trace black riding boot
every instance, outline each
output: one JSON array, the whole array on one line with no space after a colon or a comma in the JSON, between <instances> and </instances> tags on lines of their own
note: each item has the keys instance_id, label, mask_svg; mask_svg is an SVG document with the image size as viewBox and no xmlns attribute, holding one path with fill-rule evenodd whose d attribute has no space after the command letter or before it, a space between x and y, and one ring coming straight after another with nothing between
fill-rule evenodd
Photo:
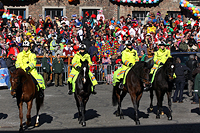
<instances>
[{"instance_id":1,"label":"black riding boot","mask_svg":"<svg viewBox=\"0 0 200 133\"><path fill-rule=\"evenodd\" d=\"M44 88L43 90L40 86L39 89L39 97L42 98L44 97Z\"/></svg>"},{"instance_id":2,"label":"black riding boot","mask_svg":"<svg viewBox=\"0 0 200 133\"><path fill-rule=\"evenodd\" d=\"M72 83L68 82L69 90L68 94L71 95L73 94L72 89Z\"/></svg>"},{"instance_id":3,"label":"black riding boot","mask_svg":"<svg viewBox=\"0 0 200 133\"><path fill-rule=\"evenodd\" d=\"M95 86L93 86L93 90L92 94L94 94L94 95L98 93L95 91Z\"/></svg>"}]
</instances>

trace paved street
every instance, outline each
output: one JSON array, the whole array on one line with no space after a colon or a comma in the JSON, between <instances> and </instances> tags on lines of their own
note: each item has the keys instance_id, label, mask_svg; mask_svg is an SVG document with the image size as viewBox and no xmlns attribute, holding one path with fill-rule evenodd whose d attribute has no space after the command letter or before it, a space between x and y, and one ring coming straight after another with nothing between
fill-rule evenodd
<instances>
[{"instance_id":1,"label":"paved street","mask_svg":"<svg viewBox=\"0 0 200 133\"><path fill-rule=\"evenodd\" d=\"M113 107L111 99L112 95L112 85L98 85L96 88L98 95L91 95L91 96L87 105L86 120L86 127L82 128L78 123L77 114L77 108L75 102L74 97L67 94L68 86L62 87L50 87L45 90L45 101L43 106L40 111L40 127L34 127L32 126L25 130L27 132L69 132L79 132L83 133L88 132L138 132L160 132L165 133L182 132L198 133L200 130L200 113L198 110L198 104L192 106L190 98L189 99L185 93L184 96L184 103L173 103L172 107L173 113L173 121L168 121L166 115L161 116L161 119L157 119L154 113L148 113L149 101L149 93L145 92L141 100L139 109L140 121L141 125L136 127L134 120L134 111L132 103L128 93L122 104L123 111L125 116L125 120L121 120L113 114L115 113L117 107ZM16 103L16 99L13 99L10 94L10 91L6 89L0 89L0 109L1 107L0 116L0 132L17 132L19 128L19 122L18 109ZM32 123L36 122L35 121L36 108L34 103L32 110ZM164 102L164 110L167 114L167 99L165 95ZM25 123L26 111L26 107L24 103L24 121ZM154 98L154 106L156 106L156 98ZM155 113L156 107L154 107L154 111Z\"/></svg>"}]
</instances>

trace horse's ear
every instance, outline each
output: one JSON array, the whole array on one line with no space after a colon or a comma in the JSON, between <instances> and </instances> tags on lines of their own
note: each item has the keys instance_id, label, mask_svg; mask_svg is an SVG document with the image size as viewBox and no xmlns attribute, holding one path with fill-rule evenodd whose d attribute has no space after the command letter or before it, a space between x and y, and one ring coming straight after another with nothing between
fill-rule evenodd
<instances>
[{"instance_id":1,"label":"horse's ear","mask_svg":"<svg viewBox=\"0 0 200 133\"><path fill-rule=\"evenodd\" d=\"M80 58L81 65L83 62Z\"/></svg>"}]
</instances>

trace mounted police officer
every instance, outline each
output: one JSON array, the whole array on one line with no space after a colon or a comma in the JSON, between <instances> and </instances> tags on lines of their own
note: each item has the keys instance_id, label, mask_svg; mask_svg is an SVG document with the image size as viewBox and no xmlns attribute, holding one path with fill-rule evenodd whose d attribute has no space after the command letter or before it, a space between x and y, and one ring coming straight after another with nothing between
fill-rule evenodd
<instances>
[{"instance_id":1,"label":"mounted police officer","mask_svg":"<svg viewBox=\"0 0 200 133\"><path fill-rule=\"evenodd\" d=\"M157 70L159 67L159 66L164 65L168 58L172 57L171 56L170 50L169 50L164 47L168 45L164 44L166 43L162 41L163 42L161 42L157 45L159 45L159 50L155 52L154 53L154 59L153 57L154 64L151 70L150 75L150 79L152 83L153 80ZM150 89L146 90L147 91Z\"/></svg>"},{"instance_id":2,"label":"mounted police officer","mask_svg":"<svg viewBox=\"0 0 200 133\"><path fill-rule=\"evenodd\" d=\"M36 56L33 52L32 54L30 50L30 45L29 41L24 41L22 45L23 49L24 50L17 55L17 60L15 64L16 68L20 68L24 70L26 73L30 73L31 77L32 77L33 81L38 88L40 93L39 94L41 98L44 97L44 92L43 92L45 88L45 85L43 77L39 74L38 73L35 67L36 67L36 63L37 61Z\"/></svg>"},{"instance_id":3,"label":"mounted police officer","mask_svg":"<svg viewBox=\"0 0 200 133\"><path fill-rule=\"evenodd\" d=\"M75 86L72 86L72 82L75 81L77 80L72 78L77 78L76 74L77 75L78 74L81 67L81 63L80 60L85 61L83 60L87 60L89 62L89 66L93 65L92 64L90 56L87 52L86 54L86 45L84 44L83 43L80 47L80 52L77 52L74 56L72 60L72 70L70 74L69 75L68 80L69 90L68 94L71 95L72 95L73 92L75 92ZM95 85L99 84L97 82L97 81L91 72L90 70L89 72L89 76L93 85L92 92L92 94L96 94L95 89Z\"/></svg>"},{"instance_id":4,"label":"mounted police officer","mask_svg":"<svg viewBox=\"0 0 200 133\"><path fill-rule=\"evenodd\" d=\"M123 77L126 77L126 75L132 66L134 66L137 61L139 61L139 58L136 50L133 49L131 41L127 41L125 42L126 46L125 50L122 51L122 58L123 66L114 72L113 79L113 86L116 86L118 82L119 84L120 82L119 86L120 90L121 88L122 90L125 83L125 78ZM124 80L122 79L124 78ZM123 80L123 83L122 81Z\"/></svg>"}]
</instances>

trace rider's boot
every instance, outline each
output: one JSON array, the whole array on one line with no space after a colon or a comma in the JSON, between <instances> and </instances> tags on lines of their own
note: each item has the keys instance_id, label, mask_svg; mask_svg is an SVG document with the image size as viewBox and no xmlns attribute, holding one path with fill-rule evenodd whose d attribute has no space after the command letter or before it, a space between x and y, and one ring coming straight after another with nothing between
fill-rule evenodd
<instances>
[{"instance_id":1,"label":"rider's boot","mask_svg":"<svg viewBox=\"0 0 200 133\"><path fill-rule=\"evenodd\" d=\"M44 97L44 88L43 90L40 86L39 89L39 97L42 98Z\"/></svg>"},{"instance_id":2,"label":"rider's boot","mask_svg":"<svg viewBox=\"0 0 200 133\"><path fill-rule=\"evenodd\" d=\"M94 94L94 95L98 93L95 91L95 86L93 86L93 89L92 94Z\"/></svg>"},{"instance_id":3,"label":"rider's boot","mask_svg":"<svg viewBox=\"0 0 200 133\"><path fill-rule=\"evenodd\" d=\"M71 95L73 94L72 89L72 83L68 82L69 90L68 94Z\"/></svg>"}]
</instances>

